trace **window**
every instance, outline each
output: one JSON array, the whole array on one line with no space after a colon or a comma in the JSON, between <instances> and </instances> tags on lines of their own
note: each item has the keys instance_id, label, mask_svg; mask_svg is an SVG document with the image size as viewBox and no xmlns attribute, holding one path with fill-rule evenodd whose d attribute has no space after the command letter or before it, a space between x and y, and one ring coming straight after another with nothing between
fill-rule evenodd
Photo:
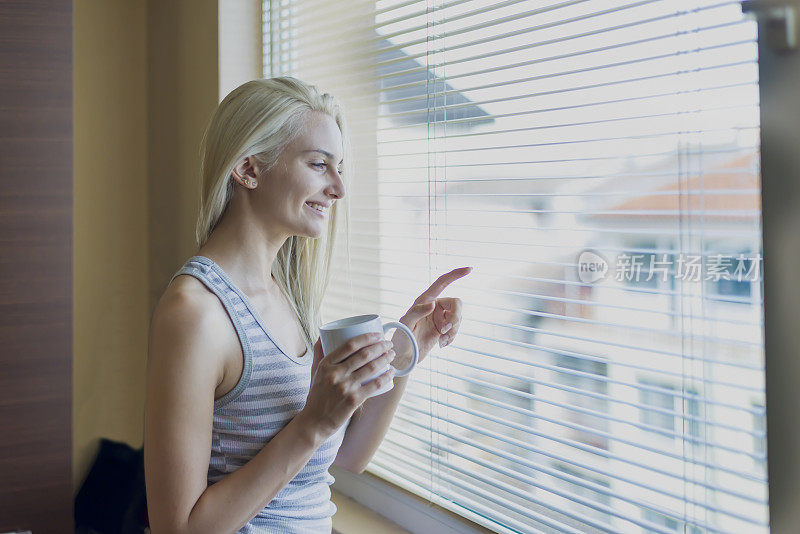
<instances>
[{"instance_id":1,"label":"window","mask_svg":"<svg viewBox=\"0 0 800 534\"><path fill-rule=\"evenodd\" d=\"M667 285L672 278L668 276L672 266L671 255L653 252L657 249L655 241L638 241L625 253L617 257L617 267L623 280L630 286L656 288L660 285Z\"/></svg>"},{"instance_id":2,"label":"window","mask_svg":"<svg viewBox=\"0 0 800 534\"><path fill-rule=\"evenodd\" d=\"M682 522L659 513L650 510L646 510L643 515L644 519L655 525L665 527L668 531L685 533L688 534L700 534L703 532L698 528L693 526L685 528Z\"/></svg>"},{"instance_id":3,"label":"window","mask_svg":"<svg viewBox=\"0 0 800 534\"><path fill-rule=\"evenodd\" d=\"M601 379L607 376L607 363L586 360L561 354L553 354L555 366L564 369L555 373L551 379L553 383L570 387L567 391L551 392L554 397L560 392L563 403L561 411L557 416L559 420L573 424L564 427L564 435L572 440L605 450L608 450L608 441L605 436L609 428L607 416L608 412L608 404L605 398L608 390L606 382ZM570 374L569 370L578 371ZM596 374L597 378L591 376Z\"/></svg>"},{"instance_id":4,"label":"window","mask_svg":"<svg viewBox=\"0 0 800 534\"><path fill-rule=\"evenodd\" d=\"M749 302L753 292L753 287L759 278L760 263L761 259L760 255L750 250L740 248L728 253L717 252L708 256L706 262L709 268L705 278L709 292L717 295L728 302ZM722 248L714 248L718 251Z\"/></svg>"},{"instance_id":5,"label":"window","mask_svg":"<svg viewBox=\"0 0 800 534\"><path fill-rule=\"evenodd\" d=\"M675 397L674 393L664 393L660 391L652 390L640 390L640 402L642 406L642 422L673 432L674 432L676 427L675 422ZM663 411L656 412L650 409L653 407L659 408ZM676 389L671 387L663 388L660 389Z\"/></svg>"},{"instance_id":6,"label":"window","mask_svg":"<svg viewBox=\"0 0 800 534\"><path fill-rule=\"evenodd\" d=\"M293 74L342 98L354 141L356 168L348 185L352 234L349 248L340 247L323 315L327 320L374 311L387 320L399 318L417 295L445 271L467 264L476 269L451 290L464 301L464 321L454 344L437 349L415 370L393 424L368 471L496 532L768 532L766 471L754 446L764 393L761 279L742 285L718 283L712 277L729 272L712 258L761 249L757 27L735 1L715 0L475 0L453 1L355 0L347 2L277 0L265 3L266 75ZM636 284L626 280L626 255L644 254L651 280ZM579 277L582 260L600 268L592 282Z\"/></svg>"},{"instance_id":7,"label":"window","mask_svg":"<svg viewBox=\"0 0 800 534\"><path fill-rule=\"evenodd\" d=\"M644 424L654 427L653 431L671 439L682 436L695 440L701 436L700 423L700 404L696 391L690 390L680 392L676 386L645 380L640 380L639 400L641 408L641 420ZM659 433L658 429L666 431Z\"/></svg>"},{"instance_id":8,"label":"window","mask_svg":"<svg viewBox=\"0 0 800 534\"><path fill-rule=\"evenodd\" d=\"M571 466L564 464L556 463L553 467L565 475L563 478L553 478L555 485L562 488L572 494L586 499L586 503L582 504L573 500L568 500L563 504L604 523L609 524L613 521L613 517L602 510L610 509L612 502L610 489L612 484L607 480L598 478ZM601 505L596 508L591 505Z\"/></svg>"}]
</instances>

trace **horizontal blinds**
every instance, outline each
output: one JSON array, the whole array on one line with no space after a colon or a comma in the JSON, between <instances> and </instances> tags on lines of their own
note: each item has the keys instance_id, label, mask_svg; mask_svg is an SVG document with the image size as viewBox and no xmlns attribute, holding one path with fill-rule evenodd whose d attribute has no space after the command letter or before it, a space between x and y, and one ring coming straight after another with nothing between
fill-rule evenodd
<instances>
[{"instance_id":1,"label":"horizontal blinds","mask_svg":"<svg viewBox=\"0 0 800 534\"><path fill-rule=\"evenodd\" d=\"M755 22L742 14L739 2L720 0L658 0L356 1L348 2L278 0L265 3L265 28L269 28L266 75L294 75L335 94L344 105L354 147L355 173L347 178L350 232L343 227L323 314L328 320L368 312L395 321L440 274L462 265L476 268L446 292L462 299L464 318L454 343L435 349L414 372L388 434L368 470L496 532L768 532L764 379L757 35ZM589 281L582 270L605 264L605 276Z\"/></svg>"}]
</instances>

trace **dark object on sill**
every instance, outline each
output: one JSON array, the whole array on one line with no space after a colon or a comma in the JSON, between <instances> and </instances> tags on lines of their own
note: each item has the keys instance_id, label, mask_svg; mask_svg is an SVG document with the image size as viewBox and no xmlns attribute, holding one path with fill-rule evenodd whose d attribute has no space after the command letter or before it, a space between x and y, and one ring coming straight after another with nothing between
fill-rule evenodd
<instances>
[{"instance_id":1,"label":"dark object on sill","mask_svg":"<svg viewBox=\"0 0 800 534\"><path fill-rule=\"evenodd\" d=\"M147 516L143 458L143 448L135 449L124 443L102 438L100 448L93 464L75 499L74 512L76 533L84 532L94 534L143 534L149 525Z\"/></svg>"}]
</instances>

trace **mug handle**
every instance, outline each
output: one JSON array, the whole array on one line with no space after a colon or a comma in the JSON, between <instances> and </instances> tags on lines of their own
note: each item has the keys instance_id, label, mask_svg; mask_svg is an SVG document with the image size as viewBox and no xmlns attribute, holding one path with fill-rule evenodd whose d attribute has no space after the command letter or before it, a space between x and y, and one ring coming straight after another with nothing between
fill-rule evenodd
<instances>
[{"instance_id":1,"label":"mug handle","mask_svg":"<svg viewBox=\"0 0 800 534\"><path fill-rule=\"evenodd\" d=\"M404 332L409 338L413 346L413 352L411 364L406 369L400 370L395 367L396 371L394 376L397 377L405 376L411 372L415 366L418 360L418 346L417 341L409 328L403 323L396 321L391 321L382 325L384 336L385 336L388 330L395 327Z\"/></svg>"}]
</instances>

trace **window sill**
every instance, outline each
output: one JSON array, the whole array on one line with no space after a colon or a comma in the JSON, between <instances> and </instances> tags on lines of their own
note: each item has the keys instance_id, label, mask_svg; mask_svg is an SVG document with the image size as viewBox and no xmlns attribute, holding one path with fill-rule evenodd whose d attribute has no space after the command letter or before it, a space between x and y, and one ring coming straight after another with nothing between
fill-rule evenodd
<instances>
[{"instance_id":1,"label":"window sill","mask_svg":"<svg viewBox=\"0 0 800 534\"><path fill-rule=\"evenodd\" d=\"M333 517L334 532L342 534L359 534L367 532L409 533L416 532L435 532L439 534L495 534L491 530L430 502L371 473L355 474L333 465L329 470L336 480L332 487L332 499L338 508L340 500L346 509L351 501L354 506L347 511L341 507ZM372 527L372 518L386 523L375 523L379 528Z\"/></svg>"},{"instance_id":2,"label":"window sill","mask_svg":"<svg viewBox=\"0 0 800 534\"><path fill-rule=\"evenodd\" d=\"M410 534L404 529L349 497L335 490L331 491L331 499L338 509L333 518L333 534L372 534L376 532L388 534Z\"/></svg>"}]
</instances>

